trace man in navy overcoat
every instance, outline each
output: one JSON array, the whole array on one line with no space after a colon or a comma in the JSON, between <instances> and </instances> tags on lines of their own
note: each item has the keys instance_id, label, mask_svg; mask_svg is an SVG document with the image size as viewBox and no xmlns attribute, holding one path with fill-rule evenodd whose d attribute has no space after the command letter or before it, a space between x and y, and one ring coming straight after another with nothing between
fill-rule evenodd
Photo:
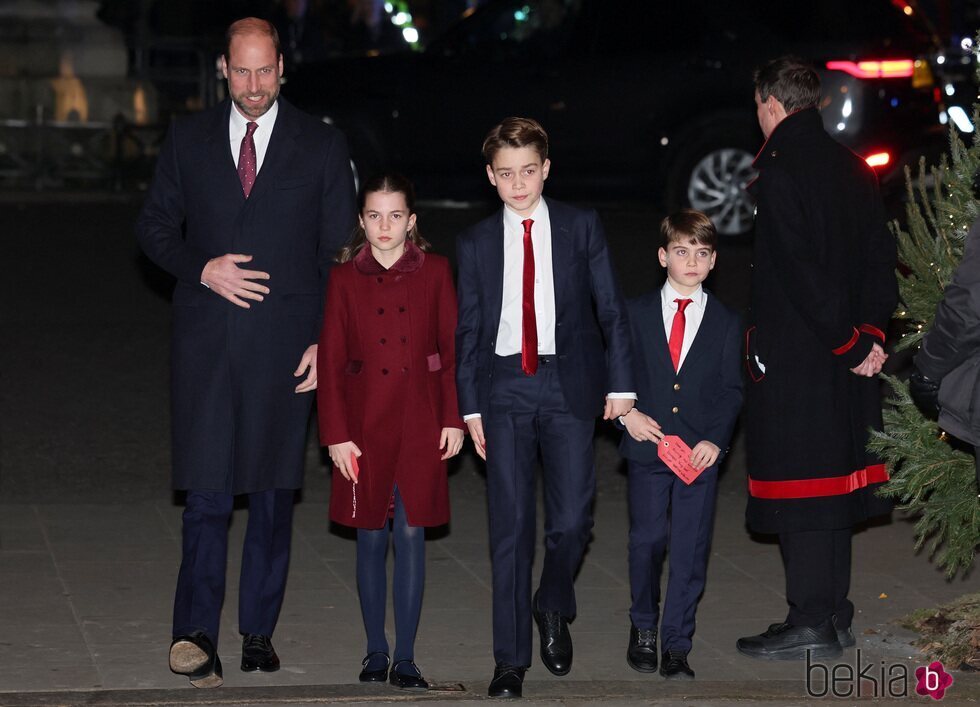
<instances>
[{"instance_id":1,"label":"man in navy overcoat","mask_svg":"<svg viewBox=\"0 0 980 707\"><path fill-rule=\"evenodd\" d=\"M228 525L235 495L248 494L249 513L239 591L239 629L244 636L242 670L273 671L280 665L270 640L281 604L287 571L294 495L302 482L308 418L316 385L316 353L326 281L334 254L351 233L354 217L354 189L344 136L278 98L283 59L273 26L250 17L230 26L222 64L231 97L214 108L174 123L161 151L153 183L137 225L139 242L149 258L178 279L173 298L172 379L173 486L188 493L183 520L183 557L176 590L170 668L201 688L221 685L221 667L216 652L225 581Z\"/></svg>"}]
</instances>

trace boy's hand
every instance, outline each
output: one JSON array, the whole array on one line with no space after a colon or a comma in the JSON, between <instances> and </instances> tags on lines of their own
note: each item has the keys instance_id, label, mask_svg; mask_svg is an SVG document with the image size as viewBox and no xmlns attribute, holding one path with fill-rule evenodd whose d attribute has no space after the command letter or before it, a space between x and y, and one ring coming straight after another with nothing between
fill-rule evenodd
<instances>
[{"instance_id":1,"label":"boy's hand","mask_svg":"<svg viewBox=\"0 0 980 707\"><path fill-rule=\"evenodd\" d=\"M486 461L486 442L481 417L476 417L465 421L470 435L473 440L475 448L479 456Z\"/></svg>"},{"instance_id":2,"label":"boy's hand","mask_svg":"<svg viewBox=\"0 0 980 707\"><path fill-rule=\"evenodd\" d=\"M657 443L663 438L664 434L659 424L654 419L635 409L627 413L623 418L623 423L631 437L638 442L649 441Z\"/></svg>"},{"instance_id":3,"label":"boy's hand","mask_svg":"<svg viewBox=\"0 0 980 707\"><path fill-rule=\"evenodd\" d=\"M464 435L463 430L459 428L444 427L441 432L439 450L445 450L443 455L441 456L441 460L445 460L458 454L462 446Z\"/></svg>"},{"instance_id":4,"label":"boy's hand","mask_svg":"<svg viewBox=\"0 0 980 707\"><path fill-rule=\"evenodd\" d=\"M713 465L718 459L720 452L720 448L708 440L703 440L696 445L692 450L691 459L691 463L695 468L702 469Z\"/></svg>"},{"instance_id":5,"label":"boy's hand","mask_svg":"<svg viewBox=\"0 0 980 707\"><path fill-rule=\"evenodd\" d=\"M635 404L635 400L630 398L607 398L606 399L603 417L604 420L613 420L627 413Z\"/></svg>"},{"instance_id":6,"label":"boy's hand","mask_svg":"<svg viewBox=\"0 0 980 707\"><path fill-rule=\"evenodd\" d=\"M362 454L360 450L351 440L340 444L328 445L328 452L331 459L334 464L339 470L346 480L357 483L357 479L352 472L350 461L351 454L359 458Z\"/></svg>"}]
</instances>

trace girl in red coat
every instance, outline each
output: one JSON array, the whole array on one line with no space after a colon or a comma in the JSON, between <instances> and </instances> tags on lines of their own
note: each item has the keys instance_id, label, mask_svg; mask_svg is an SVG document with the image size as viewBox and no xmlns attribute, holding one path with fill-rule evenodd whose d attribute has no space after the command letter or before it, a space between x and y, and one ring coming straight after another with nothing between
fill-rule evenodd
<instances>
[{"instance_id":1,"label":"girl in red coat","mask_svg":"<svg viewBox=\"0 0 980 707\"><path fill-rule=\"evenodd\" d=\"M388 678L395 687L426 690L428 686L414 662L414 646L424 583L424 527L446 524L449 518L446 460L459 452L464 438L456 400L454 350L457 305L448 259L428 252L430 245L417 233L413 185L401 175L385 174L365 182L361 195L358 232L337 258L342 264L332 270L327 291L324 320L318 350L318 410L320 439L334 463L330 516L334 522L357 528L357 579L363 619L367 635L367 653L359 679L363 682L382 682ZM395 556L393 591L397 643L392 664L384 629L387 581L385 558L390 526Z\"/></svg>"}]
</instances>

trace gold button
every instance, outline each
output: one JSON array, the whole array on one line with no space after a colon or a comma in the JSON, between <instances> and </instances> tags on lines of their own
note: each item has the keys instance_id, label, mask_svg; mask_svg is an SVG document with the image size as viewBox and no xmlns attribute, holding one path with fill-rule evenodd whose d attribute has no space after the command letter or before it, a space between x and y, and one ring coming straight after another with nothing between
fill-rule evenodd
<instances>
[{"instance_id":1,"label":"gold button","mask_svg":"<svg viewBox=\"0 0 980 707\"><path fill-rule=\"evenodd\" d=\"M679 383L675 383L673 386L673 388L675 391L680 390L681 387Z\"/></svg>"},{"instance_id":2,"label":"gold button","mask_svg":"<svg viewBox=\"0 0 980 707\"><path fill-rule=\"evenodd\" d=\"M675 406L675 407L672 408L672 412L675 413L675 414L679 412L679 408Z\"/></svg>"}]
</instances>

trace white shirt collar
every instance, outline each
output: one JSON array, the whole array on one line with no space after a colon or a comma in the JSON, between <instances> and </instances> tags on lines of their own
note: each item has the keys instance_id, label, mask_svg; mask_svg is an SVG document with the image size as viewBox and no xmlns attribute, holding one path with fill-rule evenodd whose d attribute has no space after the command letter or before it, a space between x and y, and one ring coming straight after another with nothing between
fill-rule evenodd
<instances>
[{"instance_id":1,"label":"white shirt collar","mask_svg":"<svg viewBox=\"0 0 980 707\"><path fill-rule=\"evenodd\" d=\"M504 207L504 226L506 230L516 231L523 234L523 221L528 218L532 219L536 223L548 222L549 216L548 208L544 197L541 197L538 204L529 216L523 216L517 213L505 204Z\"/></svg>"},{"instance_id":2,"label":"white shirt collar","mask_svg":"<svg viewBox=\"0 0 980 707\"><path fill-rule=\"evenodd\" d=\"M261 128L268 134L275 123L278 112L278 100L276 100L265 114L254 120L250 120L241 114L237 107L233 103L230 109L230 124L232 132L244 135L246 132L248 122L256 122L258 125L257 130Z\"/></svg>"},{"instance_id":3,"label":"white shirt collar","mask_svg":"<svg viewBox=\"0 0 980 707\"><path fill-rule=\"evenodd\" d=\"M678 294L675 289L671 286L669 281L665 281L661 291L662 305L673 309L677 309L677 304L673 301L676 299L683 299L687 298L692 300L691 304L698 307L703 310L706 303L706 293L700 284L694 293L687 295Z\"/></svg>"}]
</instances>

